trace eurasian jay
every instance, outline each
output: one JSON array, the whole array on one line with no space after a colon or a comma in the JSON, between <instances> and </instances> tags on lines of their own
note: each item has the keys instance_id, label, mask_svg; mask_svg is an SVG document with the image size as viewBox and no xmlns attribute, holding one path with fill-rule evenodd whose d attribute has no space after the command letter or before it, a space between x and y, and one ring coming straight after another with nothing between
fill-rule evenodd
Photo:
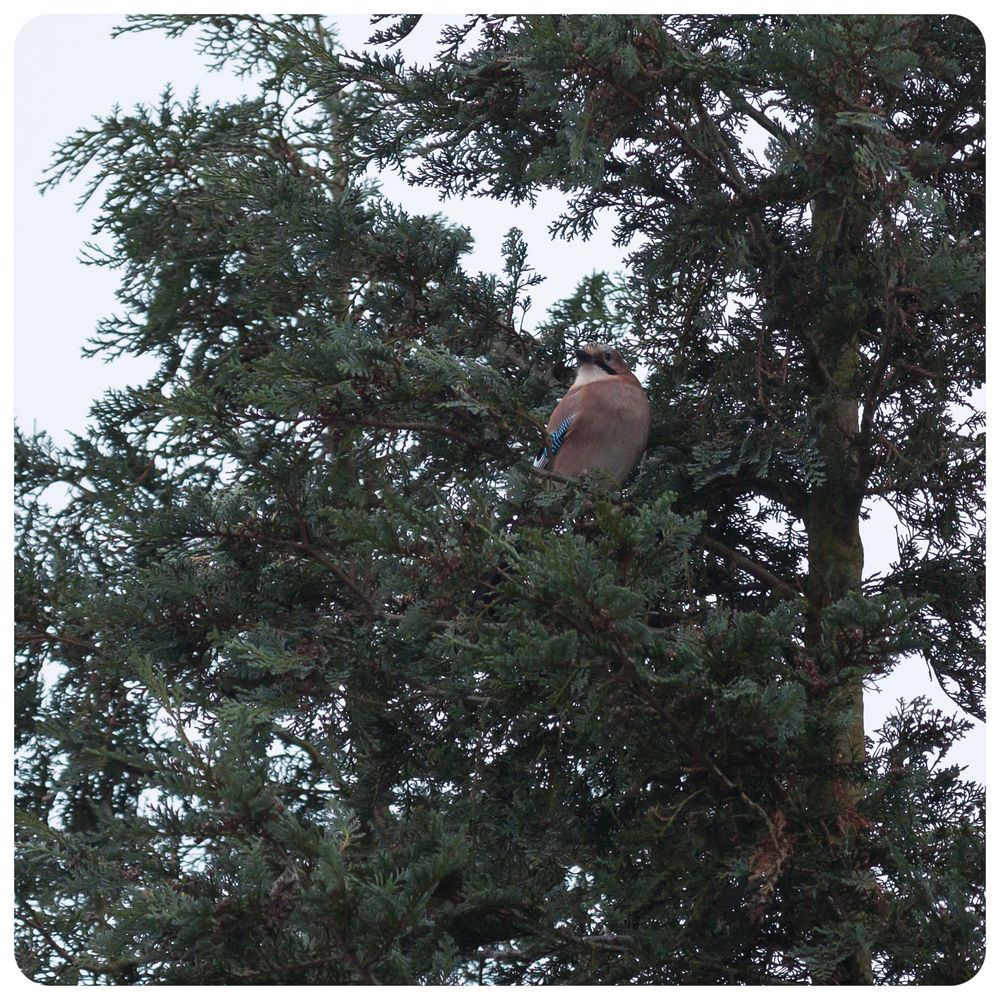
<instances>
[{"instance_id":1,"label":"eurasian jay","mask_svg":"<svg viewBox=\"0 0 1000 1000\"><path fill-rule=\"evenodd\" d=\"M612 477L621 485L629 476L642 456L647 442L651 421L649 401L638 380L626 365L618 351L606 345L589 343L575 352L579 363L574 384L556 406L547 424L548 443L534 464L568 477L575 477L589 471L601 471Z\"/></svg>"}]
</instances>

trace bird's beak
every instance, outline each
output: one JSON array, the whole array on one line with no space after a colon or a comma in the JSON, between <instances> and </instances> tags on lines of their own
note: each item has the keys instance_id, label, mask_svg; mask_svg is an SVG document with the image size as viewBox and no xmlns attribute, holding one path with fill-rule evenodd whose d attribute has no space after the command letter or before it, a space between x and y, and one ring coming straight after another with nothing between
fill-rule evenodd
<instances>
[{"instance_id":1,"label":"bird's beak","mask_svg":"<svg viewBox=\"0 0 1000 1000\"><path fill-rule=\"evenodd\" d=\"M578 362L583 363L592 363L593 360L590 354L582 348L577 348L575 352Z\"/></svg>"}]
</instances>

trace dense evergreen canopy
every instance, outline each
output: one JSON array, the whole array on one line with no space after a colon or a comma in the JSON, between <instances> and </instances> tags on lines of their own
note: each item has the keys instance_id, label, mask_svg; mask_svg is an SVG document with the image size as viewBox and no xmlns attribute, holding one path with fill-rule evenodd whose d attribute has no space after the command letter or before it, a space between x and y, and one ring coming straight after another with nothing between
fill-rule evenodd
<instances>
[{"instance_id":1,"label":"dense evergreen canopy","mask_svg":"<svg viewBox=\"0 0 1000 1000\"><path fill-rule=\"evenodd\" d=\"M223 107L164 93L157 105L113 112L60 145L45 185L85 178L100 206L92 257L121 271L120 309L95 331L94 352L156 356L156 377L94 403L91 426L63 450L43 435L17 435L17 958L26 975L43 983L959 983L976 972L983 959L983 792L940 759L969 726L915 698L865 748L861 691L906 655L921 655L962 710L983 714L983 418L969 403L984 377L984 47L976 27L959 17L660 16L480 16L446 29L432 64L407 65L396 46L416 25L414 16L379 19L366 52L342 53L332 27L310 17L136 18L126 30L194 31L213 66L246 74L257 96ZM470 231L387 202L369 179L375 166L451 194L523 201L550 187L569 194L558 233L586 237L604 211L630 251L624 275L597 274L582 251L578 292L540 318L524 310L538 275L520 233L509 233L502 275L469 273ZM573 347L593 338L613 342L646 372L654 425L647 462L621 493L596 478L560 485L531 467L548 411L569 382ZM859 521L879 497L899 515L899 558L886 575L863 580Z\"/></svg>"}]
</instances>

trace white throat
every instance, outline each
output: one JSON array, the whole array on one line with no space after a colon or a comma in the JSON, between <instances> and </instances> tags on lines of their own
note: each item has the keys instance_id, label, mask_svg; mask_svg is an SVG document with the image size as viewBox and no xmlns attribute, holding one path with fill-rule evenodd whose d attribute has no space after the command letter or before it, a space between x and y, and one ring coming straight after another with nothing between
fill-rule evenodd
<instances>
[{"instance_id":1,"label":"white throat","mask_svg":"<svg viewBox=\"0 0 1000 1000\"><path fill-rule=\"evenodd\" d=\"M579 366L573 386L576 387L588 384L597 381L615 377L594 364L583 364Z\"/></svg>"}]
</instances>

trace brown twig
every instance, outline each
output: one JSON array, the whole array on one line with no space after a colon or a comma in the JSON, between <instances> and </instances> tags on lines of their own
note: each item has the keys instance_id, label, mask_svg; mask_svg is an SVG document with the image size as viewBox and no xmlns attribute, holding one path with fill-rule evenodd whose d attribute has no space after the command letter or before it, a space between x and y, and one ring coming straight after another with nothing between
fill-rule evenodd
<instances>
[{"instance_id":1,"label":"brown twig","mask_svg":"<svg viewBox=\"0 0 1000 1000\"><path fill-rule=\"evenodd\" d=\"M747 572L782 596L788 599L794 599L802 596L799 590L791 584L772 573L765 567L739 552L704 534L699 534L696 540L702 547L729 561L739 568Z\"/></svg>"}]
</instances>

